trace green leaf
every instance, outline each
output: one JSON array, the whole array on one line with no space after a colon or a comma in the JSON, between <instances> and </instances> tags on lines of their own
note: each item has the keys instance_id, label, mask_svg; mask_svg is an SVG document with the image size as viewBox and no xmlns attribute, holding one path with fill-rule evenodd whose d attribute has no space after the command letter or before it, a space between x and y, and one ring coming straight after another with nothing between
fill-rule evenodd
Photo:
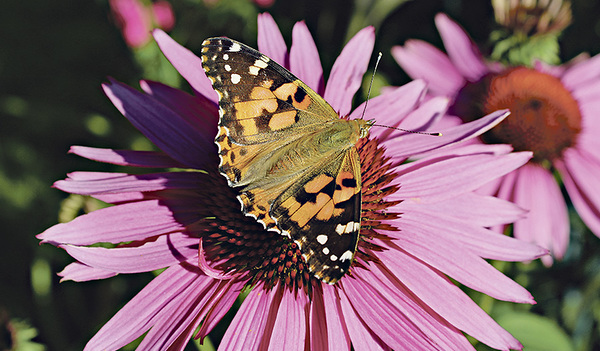
<instances>
[{"instance_id":1,"label":"green leaf","mask_svg":"<svg viewBox=\"0 0 600 351\"><path fill-rule=\"evenodd\" d=\"M511 312L502 315L496 318L498 323L522 343L524 351L573 351L574 347L569 337L564 330L560 328L556 322L551 319L527 312Z\"/></svg>"}]
</instances>

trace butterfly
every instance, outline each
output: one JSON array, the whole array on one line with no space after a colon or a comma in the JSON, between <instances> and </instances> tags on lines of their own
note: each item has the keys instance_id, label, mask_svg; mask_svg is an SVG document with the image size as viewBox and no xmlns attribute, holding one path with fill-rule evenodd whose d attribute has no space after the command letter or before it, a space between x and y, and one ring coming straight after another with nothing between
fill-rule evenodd
<instances>
[{"instance_id":1,"label":"butterfly","mask_svg":"<svg viewBox=\"0 0 600 351\"><path fill-rule=\"evenodd\" d=\"M361 218L361 164L356 145L359 139L366 137L373 121L361 119L349 120L340 118L333 108L320 96L286 69L258 51L231 39L219 37L206 39L202 44L201 55L202 65L219 98L219 124L216 139L220 159L219 172L226 177L229 186L239 190L238 197L245 215L253 217L268 230L284 235L297 243L310 272L317 278L332 285L348 272L357 249Z\"/></svg>"}]
</instances>

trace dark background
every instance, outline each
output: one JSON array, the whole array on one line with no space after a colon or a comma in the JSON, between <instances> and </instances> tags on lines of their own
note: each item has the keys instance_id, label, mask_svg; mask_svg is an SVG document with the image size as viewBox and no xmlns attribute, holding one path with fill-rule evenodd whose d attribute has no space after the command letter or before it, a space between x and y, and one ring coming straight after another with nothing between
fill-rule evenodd
<instances>
[{"instance_id":1,"label":"dark background","mask_svg":"<svg viewBox=\"0 0 600 351\"><path fill-rule=\"evenodd\" d=\"M152 274L122 275L108 280L82 283L67 282L59 284L57 273L72 260L65 252L50 245L39 246L35 235L58 222L59 213L79 212L78 200L50 187L52 183L74 170L124 171L116 167L95 163L67 154L70 144L100 147L148 149L152 146L123 118L104 95L100 86L110 76L136 87L140 79L155 79L187 89L175 72L160 59L153 44L142 50L132 50L125 43L111 16L108 1L40 1L3 0L0 13L0 320L3 313L13 319L25 321L40 332L35 340L51 350L79 350L111 316L152 278ZM464 26L484 51L494 23L492 6L486 1L412 1L379 14L366 15L353 1L342 0L328 1L278 1L268 10L243 0L225 0L208 7L200 0L172 0L177 23L171 34L177 41L196 52L204 38L216 35L226 35L256 47L256 14L266 10L274 16L289 46L292 26L296 21L305 20L315 39L326 73L348 38L365 25L374 24L377 30L376 50L384 53L378 74L391 84L400 85L410 81L389 54L391 47L411 38L423 39L442 47L433 19L436 13L445 12ZM508 323L541 324L540 335L558 334L576 350L600 349L600 242L573 213L571 246L565 260L548 269L535 262L531 264L500 264L499 268L530 290L539 302L536 306L517 306L495 302L479 294L468 293L499 321L522 312L523 319L508 318ZM564 62L585 50L593 55L600 53L600 2L579 0L572 4L574 21L561 38L561 58ZM211 341L218 344L218 330Z\"/></svg>"}]
</instances>

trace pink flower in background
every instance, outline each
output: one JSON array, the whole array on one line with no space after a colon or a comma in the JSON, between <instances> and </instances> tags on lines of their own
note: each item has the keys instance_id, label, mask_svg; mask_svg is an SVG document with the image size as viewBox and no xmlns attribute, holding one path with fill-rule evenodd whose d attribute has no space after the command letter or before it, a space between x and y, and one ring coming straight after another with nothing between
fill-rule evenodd
<instances>
[{"instance_id":1,"label":"pink flower in background","mask_svg":"<svg viewBox=\"0 0 600 351\"><path fill-rule=\"evenodd\" d=\"M200 59L158 29L153 35L166 56L191 85L195 96L150 80L141 82L143 93L113 80L103 88L113 103L161 152L125 151L74 146L71 152L93 160L136 167L183 169L137 175L121 173L75 172L54 185L63 191L91 196L114 205L82 216L70 222L56 225L37 236L45 242L61 247L77 260L60 273L64 280L84 281L167 268L117 313L88 343L85 350L118 349L147 332L139 348L182 350L192 336L204 338L229 310L243 288L249 291L219 345L219 350L328 350L402 349L421 350L473 349L463 332L496 349L522 348L519 342L504 330L448 278L501 300L534 304L531 294L487 263L485 259L516 261L535 259L547 252L538 247L484 228L509 223L523 216L523 211L508 202L472 191L524 165L532 155L528 152L514 153L505 145L475 145L439 150L444 146L478 136L506 118L506 111L495 112L475 121L443 130L444 137L432 137L373 127L369 138L358 145L362 167L363 199L360 243L351 271L334 285L324 284L309 274L297 246L285 237L265 230L253 219L242 214L236 194L217 171L217 153L213 142L217 129L217 97L203 71ZM352 111L352 99L369 64L375 39L373 27L361 30L347 44L333 66L326 85L323 80L323 72L316 46L304 22L294 25L290 52L270 14L261 14L258 23L258 47L261 52L284 65L327 100L342 117L361 118L362 106ZM380 124L416 129L430 124L432 117L444 113L448 99L423 100L425 85L417 80L370 101L368 113ZM439 149L435 155L405 164L408 156ZM90 246L99 242L117 244L112 248Z\"/></svg>"},{"instance_id":2,"label":"pink flower in background","mask_svg":"<svg viewBox=\"0 0 600 351\"><path fill-rule=\"evenodd\" d=\"M570 229L567 206L553 172L558 171L574 206L585 223L596 235L600 236L600 147L598 136L600 132L600 120L597 115L600 104L600 55L562 66L550 66L537 62L533 68L521 67L504 67L497 63L486 63L477 48L460 26L441 13L436 18L436 23L447 51L447 55L431 45L418 40L408 40L404 46L393 47L392 54L411 77L426 80L432 96L446 96L452 99L447 122L461 123L476 120L480 115L499 109L510 109L511 116L478 139L483 144L510 144L518 151L533 150L533 158L526 165L486 186L482 191L514 202L529 212L527 217L519 220L514 225L514 236L547 247L556 258L562 258L568 246ZM549 255L542 258L546 265L553 262Z\"/></svg>"},{"instance_id":3,"label":"pink flower in background","mask_svg":"<svg viewBox=\"0 0 600 351\"><path fill-rule=\"evenodd\" d=\"M152 3L151 7L147 7L139 0L110 0L109 3L113 14L122 32L126 42L129 46L135 48L143 46L151 40L151 30L155 28L161 28L168 31L173 28L175 21L173 12L170 4L166 1L159 1Z\"/></svg>"}]
</instances>

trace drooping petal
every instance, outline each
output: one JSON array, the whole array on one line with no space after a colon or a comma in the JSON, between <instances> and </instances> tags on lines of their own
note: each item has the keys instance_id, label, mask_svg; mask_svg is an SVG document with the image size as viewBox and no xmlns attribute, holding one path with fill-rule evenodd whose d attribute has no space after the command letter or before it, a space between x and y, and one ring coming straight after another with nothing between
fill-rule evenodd
<instances>
[{"instance_id":1,"label":"drooping petal","mask_svg":"<svg viewBox=\"0 0 600 351\"><path fill-rule=\"evenodd\" d=\"M115 350L129 343L151 328L154 317L166 306L179 296L183 298L190 298L190 296L181 293L193 288L195 294L200 295L214 284L214 280L202 275L198 270L193 270L183 265L177 265L169 268L155 278L108 321L92 339L86 345L85 350L91 351L96 350Z\"/></svg>"},{"instance_id":2,"label":"drooping petal","mask_svg":"<svg viewBox=\"0 0 600 351\"><path fill-rule=\"evenodd\" d=\"M404 46L394 46L391 51L393 56L400 66L414 79L422 79L426 82L431 92L435 95L453 97L465 85L465 80L446 55L441 51L430 44L419 40L408 40Z\"/></svg>"},{"instance_id":3,"label":"drooping petal","mask_svg":"<svg viewBox=\"0 0 600 351\"><path fill-rule=\"evenodd\" d=\"M301 80L316 92L323 93L323 71L319 56L318 50L314 41L305 23L301 21L295 24L292 33L293 42L290 51L290 70Z\"/></svg>"},{"instance_id":4,"label":"drooping petal","mask_svg":"<svg viewBox=\"0 0 600 351\"><path fill-rule=\"evenodd\" d=\"M446 350L454 348L464 350L473 349L467 340L457 329L430 312L428 307L420 304L409 296L396 291L387 284L380 281L373 268L369 271L361 272L360 276L355 279L347 279L343 281L342 286L345 293L354 308L368 326L372 330L389 346L395 350L429 350L433 349Z\"/></svg>"},{"instance_id":5,"label":"drooping petal","mask_svg":"<svg viewBox=\"0 0 600 351\"><path fill-rule=\"evenodd\" d=\"M401 185L399 191L389 197L394 200L415 199L430 197L430 201L442 201L475 189L498 177L514 170L526 163L532 157L530 152L521 152L497 156L488 154L468 155L446 159L442 157L434 161L430 159L414 162L400 166L397 170L400 174L392 183Z\"/></svg>"},{"instance_id":6,"label":"drooping petal","mask_svg":"<svg viewBox=\"0 0 600 351\"><path fill-rule=\"evenodd\" d=\"M325 92L323 96L326 100L340 116L345 116L349 114L351 110L352 100L355 94L362 84L362 78L366 71L369 63L374 45L375 37L375 32L373 27L366 27L357 33L346 45L336 60L331 70L329 78L326 85Z\"/></svg>"},{"instance_id":7,"label":"drooping petal","mask_svg":"<svg viewBox=\"0 0 600 351\"><path fill-rule=\"evenodd\" d=\"M525 216L526 211L522 209L510 202L502 200L492 196L484 196L473 193L465 193L444 201L428 202L426 198L419 201L408 199L395 207L402 213L413 210L441 216L450 217L460 221L467 222L475 226L488 227L501 224L511 223L516 220Z\"/></svg>"},{"instance_id":8,"label":"drooping petal","mask_svg":"<svg viewBox=\"0 0 600 351\"><path fill-rule=\"evenodd\" d=\"M139 130L156 145L174 159L190 167L201 169L207 166L212 159L211 155L215 149L214 142L204 139L203 135L198 133L192 124L152 97L142 93L116 81L112 81L112 84L103 84L103 89L118 110Z\"/></svg>"},{"instance_id":9,"label":"drooping petal","mask_svg":"<svg viewBox=\"0 0 600 351\"><path fill-rule=\"evenodd\" d=\"M205 285L197 281L187 289L181 293L155 316L153 326L137 348L141 350L183 350L188 343L190 338L195 330L209 311L219 302L224 295L240 295L235 289L240 287L240 284L231 284L227 281L214 282L211 286L202 290ZM198 294L199 289L202 293Z\"/></svg>"},{"instance_id":10,"label":"drooping petal","mask_svg":"<svg viewBox=\"0 0 600 351\"><path fill-rule=\"evenodd\" d=\"M421 222L402 218L402 222L396 224L402 228L402 232L383 232L395 239L393 243L387 245L391 248L400 251L405 251L464 285L498 299L508 301L523 303L534 303L533 297L522 287L501 273L483 259L467 248L457 245L455 239L434 232L441 230L430 225L426 226Z\"/></svg>"},{"instance_id":11,"label":"drooping petal","mask_svg":"<svg viewBox=\"0 0 600 351\"><path fill-rule=\"evenodd\" d=\"M266 349L268 345L270 336L268 331L272 330L275 317L270 311L277 310L283 295L282 289L278 286L271 289L264 289L260 286L253 289L245 299L225 333L219 346L218 350L251 350L263 348Z\"/></svg>"},{"instance_id":12,"label":"drooping petal","mask_svg":"<svg viewBox=\"0 0 600 351\"><path fill-rule=\"evenodd\" d=\"M316 286L313 295L310 314L310 333L311 349L315 350L349 351L351 347L351 339L345 326L339 298L336 292L337 288L330 285L320 285Z\"/></svg>"},{"instance_id":13,"label":"drooping petal","mask_svg":"<svg viewBox=\"0 0 600 351\"><path fill-rule=\"evenodd\" d=\"M237 298L245 283L244 281L240 281L236 282L230 282L229 285L228 291L220 297L220 300L215 302L206 317L196 335L195 338L203 339L221 320L233 305Z\"/></svg>"},{"instance_id":14,"label":"drooping petal","mask_svg":"<svg viewBox=\"0 0 600 351\"><path fill-rule=\"evenodd\" d=\"M69 152L95 161L114 164L116 165L142 167L161 168L182 168L186 166L174 160L166 154L157 152L147 151L119 150L98 148L82 146L71 146Z\"/></svg>"},{"instance_id":15,"label":"drooping petal","mask_svg":"<svg viewBox=\"0 0 600 351\"><path fill-rule=\"evenodd\" d=\"M401 251L400 252L384 251L380 257L385 265L393 274L393 283L401 293L401 287L405 286L429 307L454 326L492 347L505 350L509 348L514 349L521 349L520 343L502 328L459 288L444 276ZM410 282L410 284L404 284L400 282Z\"/></svg>"},{"instance_id":16,"label":"drooping petal","mask_svg":"<svg viewBox=\"0 0 600 351\"><path fill-rule=\"evenodd\" d=\"M280 31L273 17L269 13L265 12L258 15L258 31L257 42L259 51L284 67L289 68L287 47Z\"/></svg>"},{"instance_id":17,"label":"drooping petal","mask_svg":"<svg viewBox=\"0 0 600 351\"><path fill-rule=\"evenodd\" d=\"M570 229L567 208L559 187L551 173L547 170L535 164L529 163L517 171L517 176L515 184L513 201L519 206L529 211L527 217L514 222L514 237L536 243L551 250L555 258L562 258L568 246Z\"/></svg>"},{"instance_id":18,"label":"drooping petal","mask_svg":"<svg viewBox=\"0 0 600 351\"><path fill-rule=\"evenodd\" d=\"M211 82L207 77L202 67L201 59L194 54L188 49L179 44L163 31L159 29L155 29L152 33L162 52L176 69L187 81L190 85L197 93L206 97L217 104L218 98L217 93L213 90Z\"/></svg>"},{"instance_id":19,"label":"drooping petal","mask_svg":"<svg viewBox=\"0 0 600 351\"><path fill-rule=\"evenodd\" d=\"M62 277L61 282L71 280L76 282L80 282L94 280L104 279L112 277L117 275L117 273L93 267L88 266L84 264L77 262L73 262L65 267L62 271L57 274Z\"/></svg>"},{"instance_id":20,"label":"drooping petal","mask_svg":"<svg viewBox=\"0 0 600 351\"><path fill-rule=\"evenodd\" d=\"M272 329L272 333L270 337L269 350L292 350L301 351L305 349L307 313L309 309L308 295L302 293L298 294L285 288L277 312L272 311L276 316L275 322Z\"/></svg>"},{"instance_id":21,"label":"drooping petal","mask_svg":"<svg viewBox=\"0 0 600 351\"><path fill-rule=\"evenodd\" d=\"M572 201L580 216L586 224L596 235L600 237L600 195L598 191L599 178L600 174L600 164L591 156L589 152L582 150L568 149L564 155L564 161L556 163L556 167L560 170L566 188Z\"/></svg>"},{"instance_id":22,"label":"drooping petal","mask_svg":"<svg viewBox=\"0 0 600 351\"><path fill-rule=\"evenodd\" d=\"M482 58L481 54L466 32L455 22L453 21L444 14L438 14L435 18L435 22L451 61L464 77L473 82L479 79L488 72Z\"/></svg>"},{"instance_id":23,"label":"drooping petal","mask_svg":"<svg viewBox=\"0 0 600 351\"><path fill-rule=\"evenodd\" d=\"M197 245L199 240L182 233L174 233L160 236L154 241L147 242L140 246L134 247L105 248L101 247L85 247L70 245L59 245L71 256L80 262L87 265L97 268L118 273L138 273L151 271L178 264L178 263L197 256L198 252Z\"/></svg>"},{"instance_id":24,"label":"drooping petal","mask_svg":"<svg viewBox=\"0 0 600 351\"><path fill-rule=\"evenodd\" d=\"M546 254L546 250L536 245L516 239L488 229L473 225L470 221L462 221L459 219L443 213L439 214L435 211L429 209L428 206L423 206L423 210L414 209L402 211L403 207L400 204L391 208L395 211L402 213L402 222L409 221L416 225L415 223L422 223L422 228L428 230L433 237L433 240L446 241L454 241L462 247L469 250L478 256L489 259L508 261L523 261L535 259Z\"/></svg>"},{"instance_id":25,"label":"drooping petal","mask_svg":"<svg viewBox=\"0 0 600 351\"><path fill-rule=\"evenodd\" d=\"M186 226L174 219L172 211L157 200L149 200L110 207L94 211L76 218L70 222L57 224L36 237L46 243L80 245L89 245L101 242L118 243L132 241L140 241L153 236L171 232L184 231Z\"/></svg>"},{"instance_id":26,"label":"drooping petal","mask_svg":"<svg viewBox=\"0 0 600 351\"><path fill-rule=\"evenodd\" d=\"M357 311L355 311L347 297L341 290L339 300L342 312L352 343L353 348L356 350L377 351L384 350L391 350L391 348L384 343L377 335L377 334L369 329L359 316Z\"/></svg>"},{"instance_id":27,"label":"drooping petal","mask_svg":"<svg viewBox=\"0 0 600 351\"><path fill-rule=\"evenodd\" d=\"M411 156L454 144L473 138L482 134L495 126L508 116L508 111L498 111L471 122L444 130L437 130L437 132L441 132L443 136L435 137L409 133L393 138L389 138L383 142L392 157L399 159L404 159Z\"/></svg>"}]
</instances>

